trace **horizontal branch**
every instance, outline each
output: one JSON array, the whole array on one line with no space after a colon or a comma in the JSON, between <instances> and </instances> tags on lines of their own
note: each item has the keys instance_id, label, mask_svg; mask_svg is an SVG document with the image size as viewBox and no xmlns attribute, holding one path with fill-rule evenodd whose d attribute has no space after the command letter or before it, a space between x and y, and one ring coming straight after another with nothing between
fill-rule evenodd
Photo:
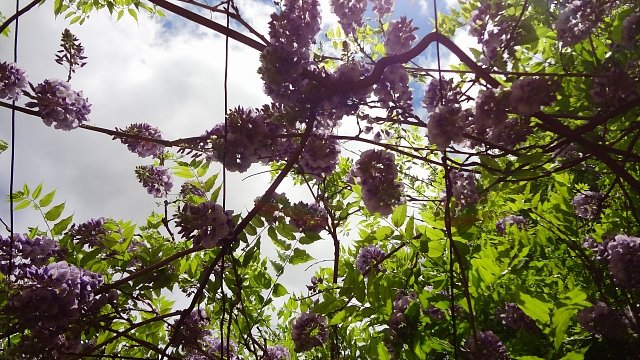
<instances>
[{"instance_id":1,"label":"horizontal branch","mask_svg":"<svg viewBox=\"0 0 640 360\"><path fill-rule=\"evenodd\" d=\"M239 32L229 28L212 20L206 18L196 13L176 5L165 0L148 0L152 3L162 8L193 22L213 30L261 52L266 48L266 45L255 40Z\"/></svg>"}]
</instances>

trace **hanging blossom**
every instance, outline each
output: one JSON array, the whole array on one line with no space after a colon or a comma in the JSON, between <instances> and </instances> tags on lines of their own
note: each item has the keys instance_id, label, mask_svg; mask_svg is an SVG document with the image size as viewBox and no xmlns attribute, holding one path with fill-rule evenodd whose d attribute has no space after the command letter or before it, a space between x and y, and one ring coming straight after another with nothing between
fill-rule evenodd
<instances>
[{"instance_id":1,"label":"hanging blossom","mask_svg":"<svg viewBox=\"0 0 640 360\"><path fill-rule=\"evenodd\" d=\"M385 47L388 55L400 54L407 51L412 48L412 44L416 39L414 32L419 28L412 26L412 20L408 20L404 15L398 20L392 21L389 25L388 29L385 32Z\"/></svg>"},{"instance_id":2,"label":"hanging blossom","mask_svg":"<svg viewBox=\"0 0 640 360\"><path fill-rule=\"evenodd\" d=\"M505 235L507 232L507 228L512 226L516 226L520 230L525 229L523 228L527 225L527 221L524 217L515 215L509 215L499 220L495 225L496 231L501 235Z\"/></svg>"},{"instance_id":3,"label":"hanging blossom","mask_svg":"<svg viewBox=\"0 0 640 360\"><path fill-rule=\"evenodd\" d=\"M467 124L472 114L470 110L463 110L457 106L438 106L435 110L430 113L427 123L427 136L430 143L436 145L439 151L444 151L447 147L453 143L462 143L465 139L463 135Z\"/></svg>"},{"instance_id":4,"label":"hanging blossom","mask_svg":"<svg viewBox=\"0 0 640 360\"><path fill-rule=\"evenodd\" d=\"M552 104L555 99L555 95L556 83L545 78L525 77L514 81L511 87L511 94L509 100L512 109L519 115L531 115L540 110L541 106L548 106Z\"/></svg>"},{"instance_id":5,"label":"hanging blossom","mask_svg":"<svg viewBox=\"0 0 640 360\"><path fill-rule=\"evenodd\" d=\"M294 322L292 326L292 332L291 336L294 343L294 350L296 353L305 352L322 345L326 342L328 338L327 319L324 317L311 312L306 312L301 314Z\"/></svg>"},{"instance_id":6,"label":"hanging blossom","mask_svg":"<svg viewBox=\"0 0 640 360\"><path fill-rule=\"evenodd\" d=\"M372 0L373 4L373 11L377 13L380 18L384 17L386 15L391 13L393 9L394 1L395 0Z\"/></svg>"},{"instance_id":7,"label":"hanging blossom","mask_svg":"<svg viewBox=\"0 0 640 360\"><path fill-rule=\"evenodd\" d=\"M602 242L598 242L594 239L589 236L585 238L582 244L583 247L592 251L595 252L597 261L606 265L608 264L610 258L610 254L608 250L608 245L611 241L615 240L615 237L605 237Z\"/></svg>"},{"instance_id":8,"label":"hanging blossom","mask_svg":"<svg viewBox=\"0 0 640 360\"><path fill-rule=\"evenodd\" d=\"M613 7L615 1L607 0L565 0L566 6L560 13L554 25L557 35L558 41L565 46L572 46L587 38L592 32L603 20L606 15Z\"/></svg>"},{"instance_id":9,"label":"hanging blossom","mask_svg":"<svg viewBox=\"0 0 640 360\"><path fill-rule=\"evenodd\" d=\"M407 72L401 64L394 64L386 67L381 78L375 86L374 93L381 107L388 109L394 107L404 113L408 113L413 111L412 100L413 102L412 92L409 86L409 76Z\"/></svg>"},{"instance_id":10,"label":"hanging blossom","mask_svg":"<svg viewBox=\"0 0 640 360\"><path fill-rule=\"evenodd\" d=\"M17 275L18 272L22 272L26 269L32 266L41 266L47 263L50 258L62 259L64 255L64 251L57 240L42 236L31 238L26 235L14 233L12 237L8 236L6 237L0 236L0 272L8 276L9 266L9 261L12 260L13 275ZM8 251L11 247L13 252Z\"/></svg>"},{"instance_id":11,"label":"hanging blossom","mask_svg":"<svg viewBox=\"0 0 640 360\"><path fill-rule=\"evenodd\" d=\"M622 34L620 42L623 46L631 48L637 45L638 37L640 34L640 12L635 12L626 17L623 22L622 29Z\"/></svg>"},{"instance_id":12,"label":"hanging blossom","mask_svg":"<svg viewBox=\"0 0 640 360\"><path fill-rule=\"evenodd\" d=\"M283 10L278 14L272 14L269 24L270 45L260 55L261 65L258 71L264 82L264 90L275 102L286 104L292 104L303 98L308 81L302 76L302 72L311 66L311 46L315 41L315 36L320 30L320 23L321 19L318 0L301 1L295 0L285 0Z\"/></svg>"},{"instance_id":13,"label":"hanging blossom","mask_svg":"<svg viewBox=\"0 0 640 360\"><path fill-rule=\"evenodd\" d=\"M411 304L415 302L419 302L417 295L414 292L408 293L404 290L400 290L396 295L393 304L392 312L389 319L388 324L391 331L391 336L393 340L398 341L402 343L406 343L409 337L413 334L416 329L417 324L409 319L407 317L405 313Z\"/></svg>"},{"instance_id":14,"label":"hanging blossom","mask_svg":"<svg viewBox=\"0 0 640 360\"><path fill-rule=\"evenodd\" d=\"M299 202L289 207L284 208L283 212L289 219L289 224L291 225L299 231L313 233L319 233L327 227L328 223L328 217L326 211L317 204L310 204Z\"/></svg>"},{"instance_id":15,"label":"hanging blossom","mask_svg":"<svg viewBox=\"0 0 640 360\"><path fill-rule=\"evenodd\" d=\"M440 106L450 107L459 105L463 94L453 83L453 79L446 79L442 77L440 79L434 78L428 83L424 96L423 101L422 101L426 109L431 112Z\"/></svg>"},{"instance_id":16,"label":"hanging blossom","mask_svg":"<svg viewBox=\"0 0 640 360\"><path fill-rule=\"evenodd\" d=\"M147 190L147 192L157 198L165 197L172 188L173 185L171 180L171 176L167 168L148 165L143 166L137 166L135 172L138 179Z\"/></svg>"},{"instance_id":17,"label":"hanging blossom","mask_svg":"<svg viewBox=\"0 0 640 360\"><path fill-rule=\"evenodd\" d=\"M298 161L298 162L303 173L315 176L319 178L326 176L335 170L337 166L340 149L338 141L335 139L327 136L319 135L312 135L308 140Z\"/></svg>"},{"instance_id":18,"label":"hanging blossom","mask_svg":"<svg viewBox=\"0 0 640 360\"><path fill-rule=\"evenodd\" d=\"M91 105L82 96L82 92L77 92L71 89L70 84L66 82L58 80L46 80L33 88L34 94L29 96L36 101L26 103L25 106L29 108L38 108L39 115L47 126L54 124L54 128L68 131L76 128L85 122L89 121L88 117Z\"/></svg>"},{"instance_id":19,"label":"hanging blossom","mask_svg":"<svg viewBox=\"0 0 640 360\"><path fill-rule=\"evenodd\" d=\"M505 49L508 54L512 49L512 45L516 43L521 32L511 34L510 30L516 19L514 15L509 14L506 10L504 4L498 1L483 1L479 7L471 13L469 24L469 34L477 38L478 43L482 45L484 57L480 61L488 65L498 60L502 60L505 55L500 52Z\"/></svg>"},{"instance_id":20,"label":"hanging blossom","mask_svg":"<svg viewBox=\"0 0 640 360\"><path fill-rule=\"evenodd\" d=\"M351 35L355 33L354 25L358 27L363 27L363 16L367 6L367 0L331 0L331 9L338 17L339 21L338 21L344 31L347 35Z\"/></svg>"},{"instance_id":21,"label":"hanging blossom","mask_svg":"<svg viewBox=\"0 0 640 360\"><path fill-rule=\"evenodd\" d=\"M396 181L398 172L394 154L388 151L380 150L368 150L361 153L359 160L356 161L354 174L359 180L362 190L361 195L365 206L369 212L373 213L377 212L384 216L391 215L394 206L399 205L402 201L402 193L403 187L402 183Z\"/></svg>"},{"instance_id":22,"label":"hanging blossom","mask_svg":"<svg viewBox=\"0 0 640 360\"><path fill-rule=\"evenodd\" d=\"M603 302L598 301L595 305L577 312L577 322L588 332L598 336L610 339L622 339L627 335L629 327L628 321L620 311L613 309Z\"/></svg>"},{"instance_id":23,"label":"hanging blossom","mask_svg":"<svg viewBox=\"0 0 640 360\"><path fill-rule=\"evenodd\" d=\"M160 155L164 152L164 146L155 142L147 141L124 137L120 137L121 143L125 144L130 151L137 154L143 158L151 156L156 157ZM140 136L148 138L162 140L162 135L159 129L152 126L146 123L135 123L123 129L116 128L116 130L127 134ZM115 140L118 137L114 137Z\"/></svg>"},{"instance_id":24,"label":"hanging blossom","mask_svg":"<svg viewBox=\"0 0 640 360\"><path fill-rule=\"evenodd\" d=\"M103 246L103 242L109 233L113 232L106 229L105 222L109 220L101 216L100 218L88 220L87 222L79 224L73 224L67 233L73 240L75 242L83 246L86 245L93 248Z\"/></svg>"},{"instance_id":25,"label":"hanging blossom","mask_svg":"<svg viewBox=\"0 0 640 360\"><path fill-rule=\"evenodd\" d=\"M179 233L185 237L193 241L194 246L201 246L205 248L212 248L224 245L224 241L232 234L235 227L232 216L232 211L226 211L219 205L208 200L197 205L186 203L181 210L176 216L178 220L176 225L180 228Z\"/></svg>"},{"instance_id":26,"label":"hanging blossom","mask_svg":"<svg viewBox=\"0 0 640 360\"><path fill-rule=\"evenodd\" d=\"M365 247L361 248L356 260L355 264L357 269L363 274L367 273L371 271L375 271L379 272L383 271L382 265L377 263L381 261L385 258L387 254L382 250L378 247L374 245L370 245Z\"/></svg>"},{"instance_id":27,"label":"hanging blossom","mask_svg":"<svg viewBox=\"0 0 640 360\"><path fill-rule=\"evenodd\" d=\"M283 346L279 345L275 345L277 346L271 346L267 347L266 352L263 357L263 360L289 360L290 358L290 354L288 349Z\"/></svg>"},{"instance_id":28,"label":"hanging blossom","mask_svg":"<svg viewBox=\"0 0 640 360\"><path fill-rule=\"evenodd\" d=\"M640 267L640 238L620 234L616 236L614 240L609 242L607 248L609 255L609 261L608 268L616 284L626 288L633 289L640 288L640 274L638 270Z\"/></svg>"},{"instance_id":29,"label":"hanging blossom","mask_svg":"<svg viewBox=\"0 0 640 360\"><path fill-rule=\"evenodd\" d=\"M318 131L329 132L335 129L344 116L352 115L356 114L362 104L366 103L371 91L371 87L368 87L340 93L323 99L318 105L318 113L315 127ZM347 84L352 83L366 76L370 72L371 66L357 62L343 62L332 74L324 74L329 81L334 84Z\"/></svg>"},{"instance_id":30,"label":"hanging blossom","mask_svg":"<svg viewBox=\"0 0 640 360\"><path fill-rule=\"evenodd\" d=\"M594 77L592 88L590 94L594 102L604 107L616 107L636 99L640 96L636 89L638 82L632 78L627 71L619 67L613 67L606 72L599 74Z\"/></svg>"},{"instance_id":31,"label":"hanging blossom","mask_svg":"<svg viewBox=\"0 0 640 360\"><path fill-rule=\"evenodd\" d=\"M186 360L206 360L210 359L219 360L238 360L239 358L237 354L237 345L232 341L226 338L222 342L218 337L206 336L203 341L203 348L206 354L204 354L192 348L186 355Z\"/></svg>"},{"instance_id":32,"label":"hanging blossom","mask_svg":"<svg viewBox=\"0 0 640 360\"><path fill-rule=\"evenodd\" d=\"M507 360L511 359L507 349L498 336L491 331L477 332L477 344L472 334L467 340L464 348L465 352L464 354L466 359L475 360Z\"/></svg>"},{"instance_id":33,"label":"hanging blossom","mask_svg":"<svg viewBox=\"0 0 640 360\"><path fill-rule=\"evenodd\" d=\"M200 147L211 146L207 151L207 159L223 163L228 171L245 172L252 164L260 162L266 164L272 161L285 159L291 146L287 146L282 139L276 137L284 132L283 126L270 120L261 110L246 109L239 107L227 113L226 138L225 144L225 123L219 124L202 136L203 140Z\"/></svg>"},{"instance_id":34,"label":"hanging blossom","mask_svg":"<svg viewBox=\"0 0 640 360\"><path fill-rule=\"evenodd\" d=\"M174 332L173 337L177 343L187 348L197 348L199 345L199 341L202 340L212 332L204 328L209 322L203 309L199 308L191 311L189 315L185 317L179 329L176 329L176 325L179 320L176 320L170 331Z\"/></svg>"},{"instance_id":35,"label":"hanging blossom","mask_svg":"<svg viewBox=\"0 0 640 360\"><path fill-rule=\"evenodd\" d=\"M596 218L602 209L604 198L604 194L599 192L587 191L583 191L575 196L571 202L574 207L576 212L578 216L584 219L592 219Z\"/></svg>"},{"instance_id":36,"label":"hanging blossom","mask_svg":"<svg viewBox=\"0 0 640 360\"><path fill-rule=\"evenodd\" d=\"M496 319L505 327L516 331L521 330L533 333L539 333L540 330L533 319L524 313L516 303L505 303L503 307L498 308L496 312Z\"/></svg>"},{"instance_id":37,"label":"hanging blossom","mask_svg":"<svg viewBox=\"0 0 640 360\"><path fill-rule=\"evenodd\" d=\"M90 313L97 311L107 302L110 295L105 294L97 297L93 294L103 282L101 275L71 265L63 261L39 267L32 266L17 283L13 285L14 291L10 291L7 310L16 317L18 323L36 332L67 326L70 322Z\"/></svg>"},{"instance_id":38,"label":"hanging blossom","mask_svg":"<svg viewBox=\"0 0 640 360\"><path fill-rule=\"evenodd\" d=\"M14 100L18 100L23 91L27 86L26 76L24 75L24 71L18 68L15 63L1 62L0 65L0 99Z\"/></svg>"},{"instance_id":39,"label":"hanging blossom","mask_svg":"<svg viewBox=\"0 0 640 360\"><path fill-rule=\"evenodd\" d=\"M466 173L453 169L449 173L453 196L456 200L456 205L460 207L464 207L475 204L480 200L477 192L477 185L475 177L472 173Z\"/></svg>"}]
</instances>

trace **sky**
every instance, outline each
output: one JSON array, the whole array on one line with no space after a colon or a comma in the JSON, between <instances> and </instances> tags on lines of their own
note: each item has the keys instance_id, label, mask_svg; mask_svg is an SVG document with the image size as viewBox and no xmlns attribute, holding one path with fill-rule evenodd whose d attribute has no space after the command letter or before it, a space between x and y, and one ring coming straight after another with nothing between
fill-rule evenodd
<instances>
[{"instance_id":1,"label":"sky","mask_svg":"<svg viewBox=\"0 0 640 360\"><path fill-rule=\"evenodd\" d=\"M63 17L54 18L51 0L20 18L19 29L18 63L34 85L45 79L66 79L66 69L54 62L54 55L58 48L62 31L67 27L79 38L85 48L88 64L74 75L71 83L73 90L81 90L91 104L90 125L108 128L123 128L132 123L147 122L161 129L166 139L197 136L224 120L223 99L224 37L210 30L181 20L169 14L163 19L140 14L138 23L128 16L118 22L105 11L94 12L83 25L69 25ZM98 216L144 223L149 213L156 208L156 200L143 189L134 175L134 166L150 164L150 160L140 158L106 135L79 129L67 132L45 126L39 118L18 113L16 121L16 156L14 181L18 190L26 183L33 188L42 181L45 191L57 189L56 201L68 204L65 215L74 214L74 221L79 223ZM230 41L228 106L258 107L270 101L262 90L262 83L258 74L259 52L235 42ZM254 165L246 174L229 173L227 207L237 212L247 212L269 184L269 174L260 174L265 169ZM262 34L267 34L269 17L274 8L271 2L252 0L237 0L237 4L245 18ZM431 31L431 2L425 0L396 1L396 14L411 14L421 33ZM313 274L314 268L305 271L305 264L287 272L281 280L288 287L303 289ZM41 216L31 209L15 212L15 232L25 232L28 226L42 223ZM0 194L4 199L8 193L10 158L7 150L0 155ZM0 107L0 139L10 140L10 111ZM333 251L322 240L307 249L318 259L331 259ZM311 198L304 190L296 189L288 181L278 189L296 200ZM323 29L327 29L338 22L327 1L322 1ZM12 39L2 38L0 42L0 61L12 61ZM434 64L432 48L417 60L428 68ZM15 2L1 1L0 11L7 16L13 13ZM474 42L464 33L455 34L457 42L464 48ZM2 201L0 205L0 218L9 222L9 203ZM439 0L439 8L445 8L453 2ZM456 62L445 53L443 64ZM341 133L350 131L347 123ZM273 250L265 249L265 254L273 254ZM179 191L179 185L174 185L174 191Z\"/></svg>"}]
</instances>

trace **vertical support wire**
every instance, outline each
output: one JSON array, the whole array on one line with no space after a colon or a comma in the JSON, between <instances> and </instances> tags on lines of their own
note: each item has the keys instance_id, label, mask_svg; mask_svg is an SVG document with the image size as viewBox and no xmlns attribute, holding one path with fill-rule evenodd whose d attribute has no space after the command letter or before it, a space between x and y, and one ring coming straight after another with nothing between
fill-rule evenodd
<instances>
[{"instance_id":1,"label":"vertical support wire","mask_svg":"<svg viewBox=\"0 0 640 360\"><path fill-rule=\"evenodd\" d=\"M224 90L224 131L223 154L223 159L222 163L223 167L222 186L222 203L223 211L226 211L226 197L227 193L226 184L226 173L227 147L228 125L228 76L229 54L229 37L227 32L225 35L225 54L224 77L224 82L223 86ZM227 350L227 359L230 355L229 347L230 342L229 334L227 334L227 342L225 343L224 331L225 319L226 295L224 289L225 255L223 252L221 259L221 269L220 273L221 281L221 293L222 297L221 306L220 331L220 345L221 359L225 358L225 344ZM226 28L230 28L230 18L229 13L231 0L227 0L226 9ZM225 251L224 245L220 251ZM229 321L231 321L231 312L229 315Z\"/></svg>"},{"instance_id":2,"label":"vertical support wire","mask_svg":"<svg viewBox=\"0 0 640 360\"><path fill-rule=\"evenodd\" d=\"M11 275L13 271L13 247L15 239L13 235L14 231L14 200L13 196L14 188L15 158L15 128L16 120L15 99L11 102L14 106L11 111L11 147L10 170L9 197L10 199L9 203L10 223L9 246L9 256L8 275L7 277L10 284L12 279ZM19 16L15 20L14 41L13 62L17 64L18 58L18 38ZM16 13L18 13L20 9L20 1L16 0ZM9 334L7 334L7 349L10 348L11 343Z\"/></svg>"}]
</instances>

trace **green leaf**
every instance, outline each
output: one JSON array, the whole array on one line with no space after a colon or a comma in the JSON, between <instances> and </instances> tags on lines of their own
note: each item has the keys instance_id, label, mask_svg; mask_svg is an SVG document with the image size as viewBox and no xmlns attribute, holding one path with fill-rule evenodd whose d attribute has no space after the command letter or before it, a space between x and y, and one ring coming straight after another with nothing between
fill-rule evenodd
<instances>
[{"instance_id":1,"label":"green leaf","mask_svg":"<svg viewBox=\"0 0 640 360\"><path fill-rule=\"evenodd\" d=\"M545 324L548 324L550 320L550 309L553 307L547 303L530 296L524 293L520 293L517 303L526 314L533 319Z\"/></svg>"},{"instance_id":2,"label":"green leaf","mask_svg":"<svg viewBox=\"0 0 640 360\"><path fill-rule=\"evenodd\" d=\"M378 358L381 360L390 360L391 358L391 356L386 346L381 342L379 342L377 347L378 353Z\"/></svg>"},{"instance_id":3,"label":"green leaf","mask_svg":"<svg viewBox=\"0 0 640 360\"><path fill-rule=\"evenodd\" d=\"M124 14L124 10L119 10L119 12L118 12L116 21L118 21L122 18Z\"/></svg>"},{"instance_id":4,"label":"green leaf","mask_svg":"<svg viewBox=\"0 0 640 360\"><path fill-rule=\"evenodd\" d=\"M393 212L391 220L392 220L392 224L397 227L401 227L403 225L407 215L407 208L406 204L402 204L402 205L396 207Z\"/></svg>"},{"instance_id":5,"label":"green leaf","mask_svg":"<svg viewBox=\"0 0 640 360\"><path fill-rule=\"evenodd\" d=\"M552 321L552 330L554 337L554 345L555 349L559 349L562 345L566 336L566 331L568 328L574 315L578 311L576 307L572 306L560 308L554 313Z\"/></svg>"},{"instance_id":6,"label":"green leaf","mask_svg":"<svg viewBox=\"0 0 640 360\"><path fill-rule=\"evenodd\" d=\"M14 210L16 211L21 210L27 208L31 204L31 200L27 199L23 200L15 206Z\"/></svg>"},{"instance_id":7,"label":"green leaf","mask_svg":"<svg viewBox=\"0 0 640 360\"><path fill-rule=\"evenodd\" d=\"M130 9L129 7L128 12L130 15L130 16L134 18L137 23L138 19L137 14L135 10L131 8Z\"/></svg>"},{"instance_id":8,"label":"green leaf","mask_svg":"<svg viewBox=\"0 0 640 360\"><path fill-rule=\"evenodd\" d=\"M63 219L54 225L52 229L52 234L55 235L59 235L63 233L68 227L71 223L73 219L73 214L68 217Z\"/></svg>"},{"instance_id":9,"label":"green leaf","mask_svg":"<svg viewBox=\"0 0 640 360\"><path fill-rule=\"evenodd\" d=\"M54 190L49 193L43 196L38 203L40 207L45 207L49 205L53 200L56 192L56 190Z\"/></svg>"},{"instance_id":10,"label":"green leaf","mask_svg":"<svg viewBox=\"0 0 640 360\"><path fill-rule=\"evenodd\" d=\"M281 297L288 294L288 292L286 288L281 284L280 283L276 283L273 288L273 293L272 293L274 297Z\"/></svg>"},{"instance_id":11,"label":"green leaf","mask_svg":"<svg viewBox=\"0 0 640 360\"><path fill-rule=\"evenodd\" d=\"M290 257L289 262L294 265L302 264L314 259L311 255L309 255L307 251L304 250L299 248L295 248L294 251L293 255Z\"/></svg>"},{"instance_id":12,"label":"green leaf","mask_svg":"<svg viewBox=\"0 0 640 360\"><path fill-rule=\"evenodd\" d=\"M329 325L336 325L341 324L344 320L346 316L347 313L345 309L344 309L340 311L332 317L329 323Z\"/></svg>"},{"instance_id":13,"label":"green leaf","mask_svg":"<svg viewBox=\"0 0 640 360\"><path fill-rule=\"evenodd\" d=\"M38 198L41 193L42 189L42 183L40 183L33 192L32 195L32 197L35 201Z\"/></svg>"},{"instance_id":14,"label":"green leaf","mask_svg":"<svg viewBox=\"0 0 640 360\"><path fill-rule=\"evenodd\" d=\"M8 143L5 141L1 139L0 140L0 153L1 153L7 150L8 146Z\"/></svg>"},{"instance_id":15,"label":"green leaf","mask_svg":"<svg viewBox=\"0 0 640 360\"><path fill-rule=\"evenodd\" d=\"M45 213L45 219L49 221L54 221L58 219L64 210L65 206L65 203L62 203L55 206Z\"/></svg>"}]
</instances>

